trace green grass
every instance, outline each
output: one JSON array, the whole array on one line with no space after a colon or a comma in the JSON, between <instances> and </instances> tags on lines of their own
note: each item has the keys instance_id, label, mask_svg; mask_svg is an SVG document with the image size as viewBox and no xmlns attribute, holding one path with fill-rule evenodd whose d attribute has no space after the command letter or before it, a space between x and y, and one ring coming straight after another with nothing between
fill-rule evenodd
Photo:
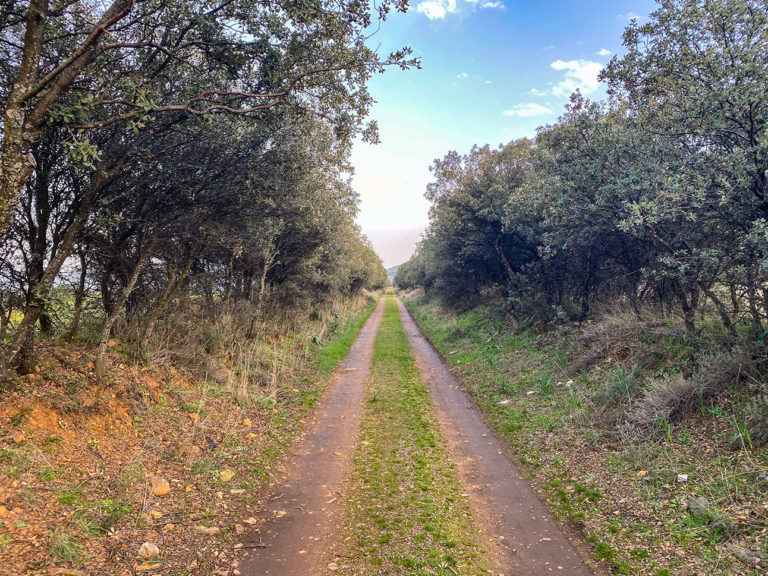
<instances>
[{"instance_id":1,"label":"green grass","mask_svg":"<svg viewBox=\"0 0 768 576\"><path fill-rule=\"evenodd\" d=\"M367 307L360 315L348 322L345 330L334 335L333 339L325 343L317 342L321 349L318 355L318 367L324 374L329 375L340 365L348 353L359 333L377 306L377 301Z\"/></svg>"},{"instance_id":2,"label":"green grass","mask_svg":"<svg viewBox=\"0 0 768 576\"><path fill-rule=\"evenodd\" d=\"M57 499L59 504L69 506L81 506L84 502L84 498L82 492L78 489L61 492Z\"/></svg>"},{"instance_id":3,"label":"green grass","mask_svg":"<svg viewBox=\"0 0 768 576\"><path fill-rule=\"evenodd\" d=\"M484 553L474 538L477 533L473 526L469 506L461 490L426 389L421 381L393 299L389 296L375 345L370 381L366 391L366 409L361 425L360 442L356 451L352 484L343 539L349 545L339 573L360 575L373 574L403 575L452 574L486 574Z\"/></svg>"},{"instance_id":4,"label":"green grass","mask_svg":"<svg viewBox=\"0 0 768 576\"><path fill-rule=\"evenodd\" d=\"M57 528L50 536L48 544L49 551L53 558L60 562L77 565L82 562L84 554L82 546L78 539L73 535Z\"/></svg>"}]
</instances>

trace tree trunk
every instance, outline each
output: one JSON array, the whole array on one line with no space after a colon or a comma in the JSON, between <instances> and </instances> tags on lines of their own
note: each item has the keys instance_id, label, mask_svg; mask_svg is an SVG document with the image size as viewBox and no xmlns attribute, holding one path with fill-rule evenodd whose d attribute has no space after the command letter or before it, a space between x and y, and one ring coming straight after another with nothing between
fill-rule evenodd
<instances>
[{"instance_id":1,"label":"tree trunk","mask_svg":"<svg viewBox=\"0 0 768 576\"><path fill-rule=\"evenodd\" d=\"M9 320L10 315L10 311L7 312L5 307L2 301L2 295L0 295L0 340L4 340L6 336ZM9 303L8 309L12 309Z\"/></svg>"},{"instance_id":2,"label":"tree trunk","mask_svg":"<svg viewBox=\"0 0 768 576\"><path fill-rule=\"evenodd\" d=\"M274 265L279 252L277 250L265 255L259 280L259 289L254 308L254 313L248 330L246 336L249 339L254 337L255 325L257 319L261 316L261 312L264 302L266 286L266 279L269 271Z\"/></svg>"},{"instance_id":3,"label":"tree trunk","mask_svg":"<svg viewBox=\"0 0 768 576\"><path fill-rule=\"evenodd\" d=\"M500 244L500 237L497 237L495 243L495 250L501 261L507 277L507 286L514 287L520 290L519 283L516 278L513 270L507 258L506 257Z\"/></svg>"},{"instance_id":4,"label":"tree trunk","mask_svg":"<svg viewBox=\"0 0 768 576\"><path fill-rule=\"evenodd\" d=\"M99 194L109 182L114 175L120 173L127 157L127 151L115 163L114 167L110 170L106 170L104 162L96 170L92 181L80 204L78 212L63 234L57 250L51 257L37 287L38 296L43 300L47 299L54 282L64 263L71 253L75 242L88 220L93 203ZM11 340L4 352L2 363L10 367L15 367L17 354L28 337L29 331L33 330L42 310L39 306L32 305L25 308L24 315ZM106 156L112 156L120 142L120 134L119 130L111 139Z\"/></svg>"},{"instance_id":5,"label":"tree trunk","mask_svg":"<svg viewBox=\"0 0 768 576\"><path fill-rule=\"evenodd\" d=\"M275 264L276 259L279 254L279 251L275 250L264 254L265 256L259 280L259 290L255 305L255 310L258 316L261 312L265 297L266 279L269 272Z\"/></svg>"},{"instance_id":6,"label":"tree trunk","mask_svg":"<svg viewBox=\"0 0 768 576\"><path fill-rule=\"evenodd\" d=\"M35 344L35 331L34 329L27 332L26 337L17 355L17 364L16 369L19 374L30 374L34 371L36 355Z\"/></svg>"},{"instance_id":7,"label":"tree trunk","mask_svg":"<svg viewBox=\"0 0 768 576\"><path fill-rule=\"evenodd\" d=\"M732 283L730 286L730 296L735 316L739 316L741 309L741 303L740 303L736 288L736 284Z\"/></svg>"},{"instance_id":8,"label":"tree trunk","mask_svg":"<svg viewBox=\"0 0 768 576\"><path fill-rule=\"evenodd\" d=\"M694 288L690 289L686 289L680 282L675 282L675 291L680 303L683 313L683 317L686 330L689 334L694 334L696 330L695 320L699 296L698 289Z\"/></svg>"},{"instance_id":9,"label":"tree trunk","mask_svg":"<svg viewBox=\"0 0 768 576\"><path fill-rule=\"evenodd\" d=\"M732 336L736 336L736 331L729 314L724 304L720 299L710 288L702 287L704 292L712 301L716 308L722 321L724 326Z\"/></svg>"},{"instance_id":10,"label":"tree trunk","mask_svg":"<svg viewBox=\"0 0 768 576\"><path fill-rule=\"evenodd\" d=\"M195 258L194 250L190 250L186 261L184 267L178 275L169 270L168 279L164 291L148 315L141 338L142 343L146 343L152 335L156 324L168 305L176 295L191 271Z\"/></svg>"},{"instance_id":11,"label":"tree trunk","mask_svg":"<svg viewBox=\"0 0 768 576\"><path fill-rule=\"evenodd\" d=\"M120 315L137 282L143 268L152 253L155 243L155 238L153 237L145 248L140 253L133 271L127 283L118 300L114 303L114 307L111 313L107 315L103 329L101 334L101 338L95 363L95 375L99 380L104 377L106 370L106 355L109 345L112 328Z\"/></svg>"},{"instance_id":12,"label":"tree trunk","mask_svg":"<svg viewBox=\"0 0 768 576\"><path fill-rule=\"evenodd\" d=\"M88 220L93 202L98 194L109 181L114 171L109 172L99 170L81 204L77 215L62 236L62 240L56 253L48 263L37 287L37 293L42 302L46 299L56 278L68 256L70 255L76 239ZM41 306L36 306L32 301L25 309L23 319L17 328L9 345L5 352L4 364L15 367L17 354L28 337L30 331L33 331L42 311Z\"/></svg>"},{"instance_id":13,"label":"tree trunk","mask_svg":"<svg viewBox=\"0 0 768 576\"><path fill-rule=\"evenodd\" d=\"M591 262L587 264L585 277L582 289L581 316L581 320L585 320L588 316L590 311L590 299L592 287L593 273L593 266Z\"/></svg>"},{"instance_id":14,"label":"tree trunk","mask_svg":"<svg viewBox=\"0 0 768 576\"><path fill-rule=\"evenodd\" d=\"M78 254L79 256L81 265L78 286L76 290L73 315L72 319L65 338L66 342L71 343L77 332L85 298L85 289L87 277L87 259L84 251L80 250Z\"/></svg>"},{"instance_id":15,"label":"tree trunk","mask_svg":"<svg viewBox=\"0 0 768 576\"><path fill-rule=\"evenodd\" d=\"M747 267L747 297L751 320L752 330L756 340L762 335L764 329L762 321L763 317L760 312L760 306L758 302L757 289L757 280L758 274L755 274L755 269L759 270L760 262L755 258L753 258L754 265Z\"/></svg>"},{"instance_id":16,"label":"tree trunk","mask_svg":"<svg viewBox=\"0 0 768 576\"><path fill-rule=\"evenodd\" d=\"M227 286L226 289L225 299L227 307L229 307L232 295L233 290L234 276L234 261L236 257L236 253L234 249L230 256L228 264Z\"/></svg>"},{"instance_id":17,"label":"tree trunk","mask_svg":"<svg viewBox=\"0 0 768 576\"><path fill-rule=\"evenodd\" d=\"M2 135L2 152L0 156L0 236L4 236L10 227L13 220L14 212L22 190L35 165L34 157L30 154L24 157L24 151L30 144L29 127L25 126L26 119L25 106L28 94L35 84L39 66L45 21L47 15L49 2L45 0L31 0L27 13L22 58L17 75L5 106Z\"/></svg>"},{"instance_id":18,"label":"tree trunk","mask_svg":"<svg viewBox=\"0 0 768 576\"><path fill-rule=\"evenodd\" d=\"M628 292L628 296L634 313L637 320L640 321L642 320L642 316L640 312L639 302L639 298L638 289L639 289L638 282L634 280L631 280Z\"/></svg>"},{"instance_id":19,"label":"tree trunk","mask_svg":"<svg viewBox=\"0 0 768 576\"><path fill-rule=\"evenodd\" d=\"M98 55L98 43L111 25L128 16L135 4L135 0L116 0L107 6L92 31L78 48L44 79L37 78L43 40L45 23L49 7L49 0L31 0L27 15L22 57L17 75L5 105L5 114L3 119L2 148L0 155L0 236L4 236L12 222L14 211L25 183L35 165L34 157L30 154L23 156L24 152L39 135L42 126L47 122L50 111L86 67L91 64ZM33 98L37 98L27 113L26 108Z\"/></svg>"}]
</instances>

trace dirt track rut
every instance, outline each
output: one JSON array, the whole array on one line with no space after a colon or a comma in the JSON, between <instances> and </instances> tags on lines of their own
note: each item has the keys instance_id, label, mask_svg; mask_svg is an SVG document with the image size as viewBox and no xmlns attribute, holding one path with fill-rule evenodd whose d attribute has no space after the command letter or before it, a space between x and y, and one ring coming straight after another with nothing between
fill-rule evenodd
<instances>
[{"instance_id":1,"label":"dirt track rut","mask_svg":"<svg viewBox=\"0 0 768 576\"><path fill-rule=\"evenodd\" d=\"M413 350L423 381L428 388L438 412L443 432L447 439L462 480L467 490L477 523L501 545L495 550L500 571L507 576L544 576L556 573L572 576L591 576L591 572L569 541L549 511L539 499L518 468L509 457L505 448L481 417L473 403L454 376L421 332L416 323L402 303L398 300L401 318Z\"/></svg>"},{"instance_id":2,"label":"dirt track rut","mask_svg":"<svg viewBox=\"0 0 768 576\"><path fill-rule=\"evenodd\" d=\"M261 527L260 534L243 544L251 551L241 564L240 573L250 576L309 576L318 573L328 544L341 524L344 500L342 490L344 477L349 467L358 432L365 383L368 378L376 333L383 312L384 300L382 299L356 340L345 360L333 379L328 392L321 402L312 431L304 440L301 449L289 467L286 483L280 486L261 514L270 519Z\"/></svg>"},{"instance_id":3,"label":"dirt track rut","mask_svg":"<svg viewBox=\"0 0 768 576\"><path fill-rule=\"evenodd\" d=\"M285 483L277 489L260 514L269 519L261 526L260 533L244 544L250 551L239 567L241 574L248 576L306 576L329 573L325 563L342 523L345 501L344 486L357 438L366 382L369 376L374 343L384 307L383 298L362 331L336 375L319 409L312 429L290 466ZM454 376L423 335L403 304L398 300L400 315L424 383L429 390L453 459L468 495L478 527L493 539L492 550L499 572L506 576L545 576L558 573L570 576L592 576L591 572L555 520L510 458L503 444L496 438Z\"/></svg>"}]
</instances>

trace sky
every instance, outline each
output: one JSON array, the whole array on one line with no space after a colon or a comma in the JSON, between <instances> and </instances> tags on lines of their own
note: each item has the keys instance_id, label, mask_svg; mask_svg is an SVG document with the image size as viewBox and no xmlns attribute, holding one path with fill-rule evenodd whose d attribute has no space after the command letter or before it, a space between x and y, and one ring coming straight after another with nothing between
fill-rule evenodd
<instances>
[{"instance_id":1,"label":"sky","mask_svg":"<svg viewBox=\"0 0 768 576\"><path fill-rule=\"evenodd\" d=\"M521 137L535 135L537 127L555 122L575 88L594 100L606 95L596 76L613 55L622 52L622 33L632 17L642 21L654 10L654 0L538 0L412 0L407 14L390 14L369 44L383 55L407 45L422 62L422 69L402 71L393 68L371 80L369 88L376 102L369 117L378 121L381 143L374 146L357 141L352 152L353 186L361 198L358 222L387 268L407 261L428 222L429 203L422 197L430 177L431 162L452 150L466 154L474 144L496 146Z\"/></svg>"}]
</instances>

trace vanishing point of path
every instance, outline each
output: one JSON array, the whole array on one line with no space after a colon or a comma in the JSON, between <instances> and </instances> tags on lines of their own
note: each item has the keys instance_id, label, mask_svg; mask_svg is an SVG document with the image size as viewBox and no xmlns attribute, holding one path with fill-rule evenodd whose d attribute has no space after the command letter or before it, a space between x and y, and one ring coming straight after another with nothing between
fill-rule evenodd
<instances>
[{"instance_id":1,"label":"vanishing point of path","mask_svg":"<svg viewBox=\"0 0 768 576\"><path fill-rule=\"evenodd\" d=\"M285 484L275 488L274 495L261 513L268 518L259 535L244 544L252 550L239 569L246 576L310 576L334 573L346 574L344 558L350 558L352 573L358 576L412 573L405 564L367 564L359 559L385 552L393 535L388 533L379 551L374 540L360 537L366 514L373 512L376 521L385 521L376 510L402 508L416 472L416 483L424 482L423 469L437 470L436 481L457 486L435 488L405 507L406 525L400 532L399 554L412 545L417 559L425 538L434 539L434 533L419 533L414 527L422 523L434 532L436 522L425 522L425 509L433 510L441 507L421 504L441 495L449 499L443 509L467 518L467 522L450 520L446 526L475 533L459 534L459 548L474 542L489 549L491 558L479 564L495 563L493 574L508 576L544 576L549 574L592 575L555 521L484 421L463 389L422 334L401 302L388 297L386 316L382 298L334 379L319 409L315 424L292 465ZM402 398L390 397L390 415L381 414L386 395L398 394L395 364L384 367L379 359L371 368L375 342L379 358L385 338L391 339L393 321L405 348L405 365L400 351ZM396 466L389 466L387 448L396 444L400 419L406 451L414 452L407 442L427 426L438 439L425 445L424 461L415 467L401 464L409 455L391 450ZM408 409L421 412L413 429L414 420L396 412L425 385L429 393L425 400ZM401 487L377 495L370 485L376 484L378 475L387 476L381 487L399 483ZM388 445L370 457L381 434ZM468 502L471 514L459 513L462 499ZM360 497L367 489L370 497L361 502ZM363 440L359 439L361 419L363 423ZM388 318L385 331L381 316ZM402 511L395 522L402 523ZM383 461L380 472L376 459Z\"/></svg>"}]
</instances>

